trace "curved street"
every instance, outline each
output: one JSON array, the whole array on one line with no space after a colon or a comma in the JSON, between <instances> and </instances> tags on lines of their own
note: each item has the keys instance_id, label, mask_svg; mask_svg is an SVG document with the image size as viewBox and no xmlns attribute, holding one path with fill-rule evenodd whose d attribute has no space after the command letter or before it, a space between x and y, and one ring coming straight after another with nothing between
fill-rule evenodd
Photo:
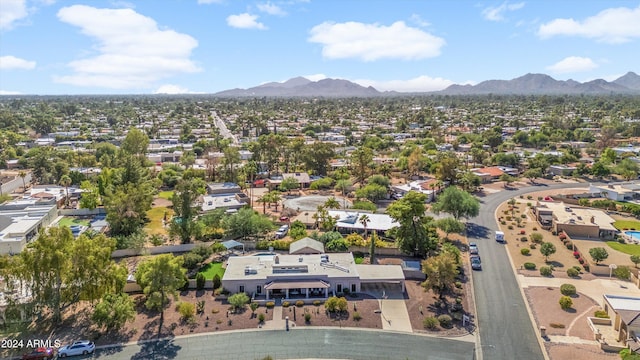
<instances>
[{"instance_id":1,"label":"curved street","mask_svg":"<svg viewBox=\"0 0 640 360\"><path fill-rule=\"evenodd\" d=\"M468 221L472 224L467 233L469 240L477 242L482 258L482 271L473 271L473 285L477 311L476 317L479 330L480 339L476 349L479 358L490 360L512 359L516 357L522 360L539 360L545 358L538 340L538 335L532 323L520 289L506 251L503 244L496 242L494 238L497 227L495 212L500 204L518 195L539 191L568 188L587 187L586 183L572 183L570 184L560 184L533 186L515 190L504 190L481 198L481 207L479 216Z\"/></svg>"}]
</instances>

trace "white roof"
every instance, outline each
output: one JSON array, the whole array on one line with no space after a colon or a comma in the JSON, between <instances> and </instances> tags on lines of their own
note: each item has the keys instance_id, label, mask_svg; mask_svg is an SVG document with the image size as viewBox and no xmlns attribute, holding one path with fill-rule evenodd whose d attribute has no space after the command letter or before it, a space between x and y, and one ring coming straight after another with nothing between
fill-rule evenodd
<instances>
[{"instance_id":1,"label":"white roof","mask_svg":"<svg viewBox=\"0 0 640 360\"><path fill-rule=\"evenodd\" d=\"M616 311L621 310L625 310L640 311L640 298L605 294L604 297L609 303Z\"/></svg>"},{"instance_id":2,"label":"white roof","mask_svg":"<svg viewBox=\"0 0 640 360\"><path fill-rule=\"evenodd\" d=\"M333 217L338 217L336 225L337 227L342 228L358 230L364 230L364 226L360 222L361 215L367 215L370 221L367 225L367 230L371 230L386 231L392 228L399 226L399 223L395 221L388 214L376 214L353 211L329 210L329 215Z\"/></svg>"},{"instance_id":3,"label":"white roof","mask_svg":"<svg viewBox=\"0 0 640 360\"><path fill-rule=\"evenodd\" d=\"M245 203L238 201L235 195L217 195L219 196L211 195L204 195L203 198L202 210L206 212L220 208L236 208L241 207L245 205Z\"/></svg>"}]
</instances>

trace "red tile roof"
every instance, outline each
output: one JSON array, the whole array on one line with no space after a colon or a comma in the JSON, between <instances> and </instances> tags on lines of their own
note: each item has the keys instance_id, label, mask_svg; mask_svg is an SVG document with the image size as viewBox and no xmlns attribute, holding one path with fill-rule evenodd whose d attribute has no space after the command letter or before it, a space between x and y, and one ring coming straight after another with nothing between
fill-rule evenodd
<instances>
[{"instance_id":1,"label":"red tile roof","mask_svg":"<svg viewBox=\"0 0 640 360\"><path fill-rule=\"evenodd\" d=\"M485 167L487 168L482 168L474 171L478 172L477 173L487 174L493 177L500 177L500 176L505 173L497 167Z\"/></svg>"}]
</instances>

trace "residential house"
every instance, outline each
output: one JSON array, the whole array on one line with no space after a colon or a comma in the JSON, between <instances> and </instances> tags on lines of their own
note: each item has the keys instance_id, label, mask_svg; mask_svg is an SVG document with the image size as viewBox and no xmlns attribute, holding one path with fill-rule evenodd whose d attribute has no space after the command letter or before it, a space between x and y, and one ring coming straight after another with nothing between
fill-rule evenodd
<instances>
[{"instance_id":1,"label":"residential house","mask_svg":"<svg viewBox=\"0 0 640 360\"><path fill-rule=\"evenodd\" d=\"M613 239L618 231L612 224L616 221L603 211L594 209L569 206L561 202L546 202L543 204L538 204L535 209L536 216L542 227L549 227L549 216L551 216L551 228L558 233L563 232L573 238L604 239Z\"/></svg>"},{"instance_id":2,"label":"residential house","mask_svg":"<svg viewBox=\"0 0 640 360\"><path fill-rule=\"evenodd\" d=\"M47 199L42 199L31 198L11 201L0 205L0 254L16 254L21 252L25 245L37 236L39 229L45 228L57 218L58 212L55 198Z\"/></svg>"},{"instance_id":3,"label":"residential house","mask_svg":"<svg viewBox=\"0 0 640 360\"><path fill-rule=\"evenodd\" d=\"M289 254L298 255L320 254L324 253L324 246L322 242L313 239L308 237L306 237L293 242L291 242L289 250Z\"/></svg>"},{"instance_id":4,"label":"residential house","mask_svg":"<svg viewBox=\"0 0 640 360\"><path fill-rule=\"evenodd\" d=\"M578 168L574 166L562 165L550 165L548 169L548 173L555 176L569 176Z\"/></svg>"}]
</instances>

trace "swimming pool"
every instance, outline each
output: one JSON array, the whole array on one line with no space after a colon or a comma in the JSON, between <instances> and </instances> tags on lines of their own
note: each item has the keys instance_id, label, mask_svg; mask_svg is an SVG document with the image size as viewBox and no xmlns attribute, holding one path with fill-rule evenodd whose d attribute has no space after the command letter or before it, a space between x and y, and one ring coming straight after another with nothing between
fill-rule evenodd
<instances>
[{"instance_id":1,"label":"swimming pool","mask_svg":"<svg viewBox=\"0 0 640 360\"><path fill-rule=\"evenodd\" d=\"M252 256L273 256L276 254L272 253L257 253Z\"/></svg>"},{"instance_id":2,"label":"swimming pool","mask_svg":"<svg viewBox=\"0 0 640 360\"><path fill-rule=\"evenodd\" d=\"M638 242L639 240L640 242L640 231L625 231L625 234L629 236L634 240Z\"/></svg>"}]
</instances>

